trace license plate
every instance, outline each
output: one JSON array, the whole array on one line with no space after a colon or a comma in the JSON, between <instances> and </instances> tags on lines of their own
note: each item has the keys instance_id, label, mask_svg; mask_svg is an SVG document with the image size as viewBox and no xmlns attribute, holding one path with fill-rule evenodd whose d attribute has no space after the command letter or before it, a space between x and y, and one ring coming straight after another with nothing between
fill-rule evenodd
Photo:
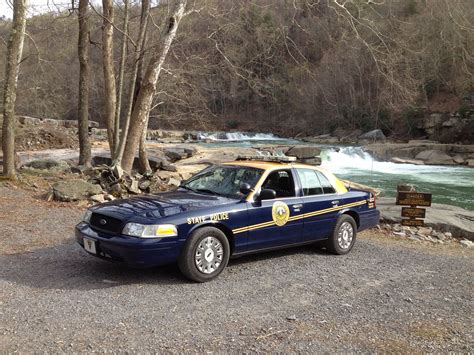
<instances>
[{"instance_id":1,"label":"license plate","mask_svg":"<svg viewBox=\"0 0 474 355\"><path fill-rule=\"evenodd\" d=\"M84 238L84 247L86 251L93 254L97 254L96 243L95 241L87 238Z\"/></svg>"}]
</instances>

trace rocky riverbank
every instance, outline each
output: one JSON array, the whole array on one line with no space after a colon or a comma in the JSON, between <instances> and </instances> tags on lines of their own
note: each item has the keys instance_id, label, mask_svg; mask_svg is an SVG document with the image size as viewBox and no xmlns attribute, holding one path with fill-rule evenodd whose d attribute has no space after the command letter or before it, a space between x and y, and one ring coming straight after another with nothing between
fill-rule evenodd
<instances>
[{"instance_id":1,"label":"rocky riverbank","mask_svg":"<svg viewBox=\"0 0 474 355\"><path fill-rule=\"evenodd\" d=\"M364 146L364 150L370 153L375 159L383 161L390 161L396 163L404 163L422 165L462 165L470 167L474 167L474 144L469 145L453 144L443 144L431 141L421 140L413 140L406 143L378 143L368 144Z\"/></svg>"}]
</instances>

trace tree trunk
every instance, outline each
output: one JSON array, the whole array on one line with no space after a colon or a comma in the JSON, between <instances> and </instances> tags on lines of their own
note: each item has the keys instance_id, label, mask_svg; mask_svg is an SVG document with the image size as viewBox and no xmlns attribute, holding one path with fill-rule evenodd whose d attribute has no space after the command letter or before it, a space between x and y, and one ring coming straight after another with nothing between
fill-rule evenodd
<instances>
[{"instance_id":1,"label":"tree trunk","mask_svg":"<svg viewBox=\"0 0 474 355\"><path fill-rule=\"evenodd\" d=\"M16 91L20 64L23 48L26 20L26 12L27 0L14 0L14 10L12 26L8 47L4 90L3 111L2 143L3 157L3 175L10 179L15 180L16 178L14 128L15 130L15 113Z\"/></svg>"},{"instance_id":2,"label":"tree trunk","mask_svg":"<svg viewBox=\"0 0 474 355\"><path fill-rule=\"evenodd\" d=\"M115 76L113 58L113 27L114 15L113 0L102 0L103 10L102 44L103 65L104 79L104 97L105 117L109 146L112 160L114 156L115 143L115 127L114 123L116 106L116 93Z\"/></svg>"},{"instance_id":3,"label":"tree trunk","mask_svg":"<svg viewBox=\"0 0 474 355\"><path fill-rule=\"evenodd\" d=\"M146 141L149 117L143 128L140 140L139 147L139 157L140 171L143 173L148 173L152 172L152 170L148 158L146 147ZM135 105L135 103L138 96L138 92L141 85L143 79L144 53L142 52L140 56L138 61L136 82L135 86L134 97L133 101ZM145 48L147 39L147 19L149 12L149 0L144 0L143 4L141 17L142 21L145 21L145 33L143 37L143 41L141 44L141 48Z\"/></svg>"},{"instance_id":4,"label":"tree trunk","mask_svg":"<svg viewBox=\"0 0 474 355\"><path fill-rule=\"evenodd\" d=\"M121 165L127 139L132 111L135 101L135 90L136 80L141 58L143 53L142 52L146 30L150 7L150 0L142 0L142 8L139 33L137 43L137 47L135 52L134 61L133 72L131 76L129 92L129 97L125 117L125 121L122 130L119 143L117 146L117 153L115 158L114 165Z\"/></svg>"},{"instance_id":5,"label":"tree trunk","mask_svg":"<svg viewBox=\"0 0 474 355\"><path fill-rule=\"evenodd\" d=\"M133 163L143 129L148 119L149 114L158 79L165 59L175 36L186 6L187 0L177 0L172 14L166 24L161 39L161 43L157 46L158 48L151 58L144 76L134 108L131 117L131 121L123 157L122 166L125 171L131 171Z\"/></svg>"},{"instance_id":6,"label":"tree trunk","mask_svg":"<svg viewBox=\"0 0 474 355\"><path fill-rule=\"evenodd\" d=\"M88 37L89 33L88 18L88 10L89 0L79 0L78 19L79 26L78 47L78 54L80 66L79 79L78 121L79 141L80 150L79 155L79 165L91 166L91 148L89 138L89 132L88 128L89 124L88 112L89 104L89 88L90 70L88 61L89 57L88 49L89 41Z\"/></svg>"},{"instance_id":7,"label":"tree trunk","mask_svg":"<svg viewBox=\"0 0 474 355\"><path fill-rule=\"evenodd\" d=\"M113 157L113 165L120 165L123 152L121 140L123 140L126 135L128 131L128 125L127 123L127 129L122 128L122 135L120 135L120 131L121 111L122 101L123 87L125 67L128 36L128 19L129 17L128 0L124 0L124 24L121 48L121 57L119 73L119 85L117 93L117 101L115 115L115 144Z\"/></svg>"}]
</instances>

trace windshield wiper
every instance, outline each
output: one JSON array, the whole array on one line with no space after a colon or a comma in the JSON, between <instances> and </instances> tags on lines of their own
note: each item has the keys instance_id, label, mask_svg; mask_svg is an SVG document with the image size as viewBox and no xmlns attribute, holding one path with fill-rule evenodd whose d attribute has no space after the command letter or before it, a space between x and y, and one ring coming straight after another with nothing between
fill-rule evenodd
<instances>
[{"instance_id":1,"label":"windshield wiper","mask_svg":"<svg viewBox=\"0 0 474 355\"><path fill-rule=\"evenodd\" d=\"M223 196L222 194L212 190L206 189L197 189L194 191L205 193L221 196Z\"/></svg>"},{"instance_id":2,"label":"windshield wiper","mask_svg":"<svg viewBox=\"0 0 474 355\"><path fill-rule=\"evenodd\" d=\"M179 185L179 188L181 188L189 190L190 191L195 192L197 191L188 186L184 185Z\"/></svg>"}]
</instances>

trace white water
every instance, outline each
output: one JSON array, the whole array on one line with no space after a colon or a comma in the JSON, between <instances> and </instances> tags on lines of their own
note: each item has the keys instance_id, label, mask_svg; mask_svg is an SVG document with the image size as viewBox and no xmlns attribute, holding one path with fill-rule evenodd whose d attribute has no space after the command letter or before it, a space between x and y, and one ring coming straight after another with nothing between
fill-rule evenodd
<instances>
[{"instance_id":1,"label":"white water","mask_svg":"<svg viewBox=\"0 0 474 355\"><path fill-rule=\"evenodd\" d=\"M394 196L397 184L402 183L410 183L416 185L419 191L432 192L434 201L436 202L453 203L472 210L474 209L474 169L456 166L443 166L400 164L376 161L369 153L365 152L359 147L339 147L323 149L321 156L323 167L329 170L342 178L362 183L382 189L385 195Z\"/></svg>"},{"instance_id":2,"label":"white water","mask_svg":"<svg viewBox=\"0 0 474 355\"><path fill-rule=\"evenodd\" d=\"M271 141L284 140L270 133L261 133L239 132L198 132L198 140L205 141L229 142L250 141Z\"/></svg>"}]
</instances>

